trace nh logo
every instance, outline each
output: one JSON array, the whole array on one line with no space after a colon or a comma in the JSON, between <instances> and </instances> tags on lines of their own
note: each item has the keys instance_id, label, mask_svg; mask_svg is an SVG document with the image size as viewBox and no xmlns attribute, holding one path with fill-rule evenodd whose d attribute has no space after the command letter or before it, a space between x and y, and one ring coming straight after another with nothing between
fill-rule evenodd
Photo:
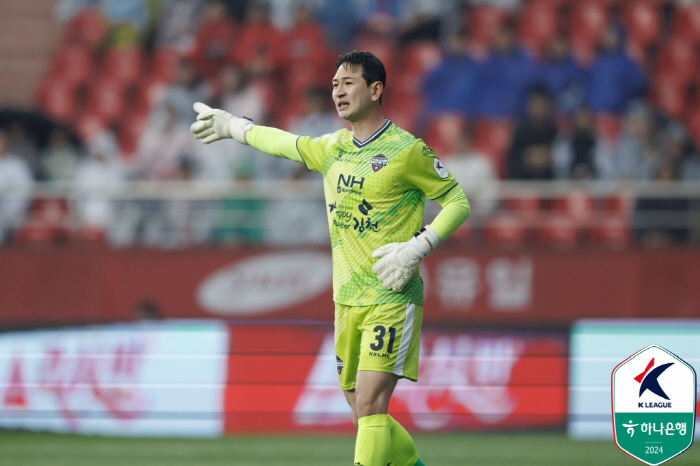
<instances>
[{"instance_id":1,"label":"nh logo","mask_svg":"<svg viewBox=\"0 0 700 466\"><path fill-rule=\"evenodd\" d=\"M344 185L346 187L354 188L357 184L359 187L359 189L363 189L364 177L358 180L354 175L350 175L346 178L343 174L339 174L338 186Z\"/></svg>"}]
</instances>

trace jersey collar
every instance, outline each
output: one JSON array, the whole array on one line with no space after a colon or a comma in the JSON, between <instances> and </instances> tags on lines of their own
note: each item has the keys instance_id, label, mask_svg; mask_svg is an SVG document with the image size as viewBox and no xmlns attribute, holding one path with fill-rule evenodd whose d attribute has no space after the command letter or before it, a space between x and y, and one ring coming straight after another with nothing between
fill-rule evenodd
<instances>
[{"instance_id":1,"label":"jersey collar","mask_svg":"<svg viewBox=\"0 0 700 466\"><path fill-rule=\"evenodd\" d=\"M353 142L356 147L361 148L365 147L372 142L380 137L392 123L388 118L387 118L383 126L376 131L373 135L363 142L358 141L353 134Z\"/></svg>"}]
</instances>

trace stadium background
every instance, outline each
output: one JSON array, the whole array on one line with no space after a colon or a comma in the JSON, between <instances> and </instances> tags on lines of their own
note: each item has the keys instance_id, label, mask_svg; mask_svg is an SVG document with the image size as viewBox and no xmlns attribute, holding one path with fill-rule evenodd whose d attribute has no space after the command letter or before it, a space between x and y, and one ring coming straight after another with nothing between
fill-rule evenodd
<instances>
[{"instance_id":1,"label":"stadium background","mask_svg":"<svg viewBox=\"0 0 700 466\"><path fill-rule=\"evenodd\" d=\"M301 134L321 135L344 125L334 115L328 87L337 53L350 49L372 50L388 67L384 114L429 143L459 180L473 204L472 217L421 267L426 286L426 314L419 384L400 384L389 410L414 433L427 464L622 464L634 462L613 446L610 418L610 372L621 360L650 343L663 345L697 367L700 357L699 237L700 121L698 62L700 4L692 1L636 0L335 1L59 0L0 0L0 331L0 455L3 464L176 464L347 464L352 447L350 414L336 383L332 338L330 261L321 186L314 174L232 143L198 146L189 133L195 100ZM673 464L697 464L698 450L693 447Z\"/></svg>"}]
</instances>

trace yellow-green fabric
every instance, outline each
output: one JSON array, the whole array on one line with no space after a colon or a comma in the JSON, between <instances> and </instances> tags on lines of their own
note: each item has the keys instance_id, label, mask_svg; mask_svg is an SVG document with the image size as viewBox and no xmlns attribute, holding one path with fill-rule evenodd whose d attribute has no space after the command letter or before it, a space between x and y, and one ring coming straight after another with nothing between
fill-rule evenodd
<instances>
[{"instance_id":1,"label":"yellow-green fabric","mask_svg":"<svg viewBox=\"0 0 700 466\"><path fill-rule=\"evenodd\" d=\"M335 310L335 352L340 385L343 390L351 390L355 388L357 371L373 371L390 373L417 382L420 346L420 332L423 314L423 306L410 303L396 303L354 307L336 303Z\"/></svg>"},{"instance_id":2,"label":"yellow-green fabric","mask_svg":"<svg viewBox=\"0 0 700 466\"><path fill-rule=\"evenodd\" d=\"M468 200L462 189L457 185L447 193L434 200L441 205L442 209L434 219L430 226L438 235L442 242L446 239L467 219L470 213L470 205Z\"/></svg>"},{"instance_id":3,"label":"yellow-green fabric","mask_svg":"<svg viewBox=\"0 0 700 466\"><path fill-rule=\"evenodd\" d=\"M385 125L366 141L360 142L355 139L352 132L345 129L320 137L299 137L277 129L255 126L248 131L248 143L257 149L276 156L304 162L309 170L320 172L323 176L333 259L334 302L351 306L364 306L393 303L423 304L423 285L417 269L410 281L400 293L384 289L371 267L378 260L372 257L372 252L382 245L393 242L407 242L421 227L426 196L441 202L444 196L448 212L438 218L436 231L443 241L463 219L465 210L450 192L458 187L456 180L444 167L431 148L421 140L386 120Z\"/></svg>"},{"instance_id":4,"label":"yellow-green fabric","mask_svg":"<svg viewBox=\"0 0 700 466\"><path fill-rule=\"evenodd\" d=\"M419 458L415 444L412 438L405 428L389 415L390 423L391 444L390 457L390 464L393 466L415 466Z\"/></svg>"},{"instance_id":5,"label":"yellow-green fabric","mask_svg":"<svg viewBox=\"0 0 700 466\"><path fill-rule=\"evenodd\" d=\"M358 432L356 440L354 463L355 466L386 466L389 460L391 446L390 417L385 413L358 418Z\"/></svg>"}]
</instances>

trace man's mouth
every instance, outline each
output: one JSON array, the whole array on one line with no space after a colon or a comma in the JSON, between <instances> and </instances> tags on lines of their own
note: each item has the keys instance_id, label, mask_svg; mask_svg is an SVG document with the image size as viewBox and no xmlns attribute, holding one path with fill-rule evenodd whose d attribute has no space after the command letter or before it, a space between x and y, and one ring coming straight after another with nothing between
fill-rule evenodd
<instances>
[{"instance_id":1,"label":"man's mouth","mask_svg":"<svg viewBox=\"0 0 700 466\"><path fill-rule=\"evenodd\" d=\"M337 108L338 110L342 110L348 107L349 105L349 103L344 101L341 101L337 103Z\"/></svg>"}]
</instances>

